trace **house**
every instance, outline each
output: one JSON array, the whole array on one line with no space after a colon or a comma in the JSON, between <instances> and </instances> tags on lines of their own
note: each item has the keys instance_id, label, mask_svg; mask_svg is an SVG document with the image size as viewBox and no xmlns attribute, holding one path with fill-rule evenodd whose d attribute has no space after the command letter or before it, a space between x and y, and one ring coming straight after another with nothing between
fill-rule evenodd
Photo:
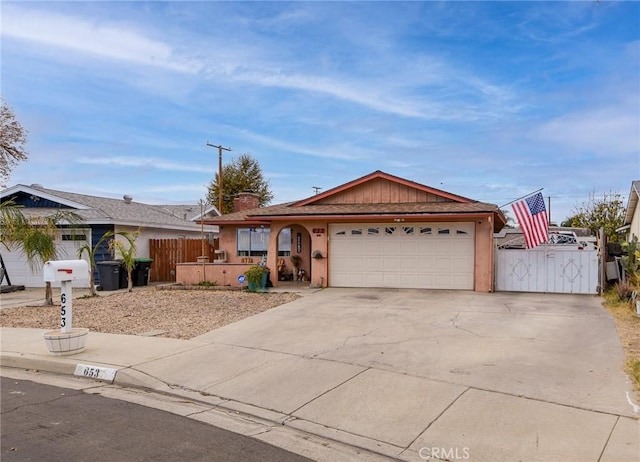
<instances>
[{"instance_id":1,"label":"house","mask_svg":"<svg viewBox=\"0 0 640 462\"><path fill-rule=\"evenodd\" d=\"M56 245L64 259L77 259L77 249L85 243L95 246L106 232L135 231L139 229L141 234L136 241L137 257L150 257L149 239L201 239L202 233L201 225L197 223L201 217L211 217L220 215L215 207L209 207L203 210L200 205L150 205L134 201L131 196L125 195L122 200L49 189L36 184L28 186L19 184L3 190L0 194L1 201L11 200L18 205L25 216L45 216L59 210L71 211L78 215L83 221L80 229L73 229L66 225L61 225ZM41 269L36 268L32 271L23 253L17 250L11 251L2 248L0 251L12 283L33 287L44 286ZM217 237L217 226L206 226L204 230L210 241ZM97 261L108 260L112 257L105 246L96 258Z\"/></svg>"},{"instance_id":2,"label":"house","mask_svg":"<svg viewBox=\"0 0 640 462\"><path fill-rule=\"evenodd\" d=\"M640 180L632 181L631 189L629 195L623 226L617 231L622 231L626 233L626 237L627 241L631 241L635 235L640 240L640 207L638 207L640 195Z\"/></svg>"},{"instance_id":3,"label":"house","mask_svg":"<svg viewBox=\"0 0 640 462\"><path fill-rule=\"evenodd\" d=\"M493 290L493 233L500 231L506 223L505 217L496 205L476 201L379 171L370 174L324 192L296 202L260 208L256 194L242 193L236 199L236 212L207 220L208 224L220 226L219 248L226 252L226 264L218 265L210 279L235 283L236 273L241 274L242 266L265 259L267 266L273 269L271 280L275 285L293 269L291 255L301 256L300 272L302 279L317 287L366 287L460 289L488 292ZM189 267L179 268L187 280Z\"/></svg>"}]
</instances>

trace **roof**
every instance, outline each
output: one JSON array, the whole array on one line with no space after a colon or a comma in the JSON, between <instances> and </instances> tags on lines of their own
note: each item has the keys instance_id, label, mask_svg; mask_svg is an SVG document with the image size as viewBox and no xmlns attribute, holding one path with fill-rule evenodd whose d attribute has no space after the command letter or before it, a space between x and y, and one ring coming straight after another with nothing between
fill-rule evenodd
<instances>
[{"instance_id":1,"label":"roof","mask_svg":"<svg viewBox=\"0 0 640 462\"><path fill-rule=\"evenodd\" d=\"M624 226L625 225L631 224L636 208L637 208L640 195L640 179L632 182L631 188L628 200L624 222Z\"/></svg>"},{"instance_id":2,"label":"roof","mask_svg":"<svg viewBox=\"0 0 640 462\"><path fill-rule=\"evenodd\" d=\"M70 209L84 220L86 224L114 224L128 226L137 226L190 231L199 230L201 226L192 221L195 216L200 216L200 205L178 205L174 206L145 204L131 200L107 198L45 188L39 185L28 186L19 184L3 190L0 195L3 201L26 194L31 200L35 198L52 203L57 207L40 207L28 206L22 211L28 215L41 214L46 214L61 207L66 209ZM189 208L193 210L192 216L185 217L186 212Z\"/></svg>"},{"instance_id":3,"label":"roof","mask_svg":"<svg viewBox=\"0 0 640 462\"><path fill-rule=\"evenodd\" d=\"M432 220L446 217L447 219L466 218L493 214L496 218L495 223L496 230L501 229L507 221L497 205L480 202L396 177L377 170L371 174L314 196L299 201L227 214L206 221L210 223L247 224L267 224L271 221L292 219L319 220L364 219L405 217L409 219L424 220ZM438 197L439 201L423 202L367 203L325 203L330 196L335 197L345 190L356 187L367 181L379 178L423 191Z\"/></svg>"}]
</instances>

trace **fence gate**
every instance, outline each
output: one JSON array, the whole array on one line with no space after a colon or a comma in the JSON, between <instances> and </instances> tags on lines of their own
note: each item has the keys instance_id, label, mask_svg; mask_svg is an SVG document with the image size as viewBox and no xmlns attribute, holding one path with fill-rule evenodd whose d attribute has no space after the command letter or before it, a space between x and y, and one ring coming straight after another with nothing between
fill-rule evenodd
<instances>
[{"instance_id":1,"label":"fence gate","mask_svg":"<svg viewBox=\"0 0 640 462\"><path fill-rule=\"evenodd\" d=\"M497 248L496 253L496 291L503 291L544 292L587 294L598 294L598 251L594 249L588 249L580 250L559 248L555 246L543 245L530 250Z\"/></svg>"},{"instance_id":2,"label":"fence gate","mask_svg":"<svg viewBox=\"0 0 640 462\"><path fill-rule=\"evenodd\" d=\"M168 282L176 280L175 268L177 263L196 262L198 257L202 255L202 239L149 239L149 245L150 257L153 261L150 271L150 281L157 281ZM210 244L208 240L204 240L205 257L209 257L210 262L214 262L216 246Z\"/></svg>"}]
</instances>

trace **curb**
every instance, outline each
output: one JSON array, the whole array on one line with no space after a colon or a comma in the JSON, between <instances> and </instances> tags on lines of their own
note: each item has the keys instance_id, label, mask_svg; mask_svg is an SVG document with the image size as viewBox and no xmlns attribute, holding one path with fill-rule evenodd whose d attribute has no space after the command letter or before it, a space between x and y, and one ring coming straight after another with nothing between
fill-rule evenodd
<instances>
[{"instance_id":1,"label":"curb","mask_svg":"<svg viewBox=\"0 0 640 462\"><path fill-rule=\"evenodd\" d=\"M84 363L65 357L45 357L38 355L0 351L0 364L3 369L12 369L25 372L47 373L73 377L106 385L115 385L134 394L146 391L158 395L155 401L159 405L158 409L173 413L263 441L286 450L320 461L332 461L336 460L355 461L365 460L375 462L411 460L405 457L413 454L405 453L403 458L393 453L399 448L386 447L379 442L347 433L256 406L178 387L173 387L153 377L132 368L100 363L84 364L89 366L115 370L116 374L112 381L75 374L77 365ZM193 414L175 412L170 406L175 403L206 408L212 414L207 417L201 411ZM155 407L149 403L152 399L146 404L137 400L126 400L137 404ZM161 405L166 404L159 396L166 396L169 402L169 407Z\"/></svg>"}]
</instances>

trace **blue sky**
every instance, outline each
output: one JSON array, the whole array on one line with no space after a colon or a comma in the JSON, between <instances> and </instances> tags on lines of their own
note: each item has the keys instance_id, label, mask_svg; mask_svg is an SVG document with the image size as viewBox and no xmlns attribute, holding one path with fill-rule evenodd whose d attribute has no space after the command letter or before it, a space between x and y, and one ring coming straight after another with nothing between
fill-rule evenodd
<instances>
[{"instance_id":1,"label":"blue sky","mask_svg":"<svg viewBox=\"0 0 640 462\"><path fill-rule=\"evenodd\" d=\"M311 196L314 185L326 189L378 170L475 199L500 205L541 187L552 200L552 220L560 221L593 193L618 192L627 197L632 180L640 179L640 4L636 2L273 2L2 2L1 92L29 133L29 161L16 168L8 185L39 183L49 188L114 197L131 194L135 200L153 203L194 203L205 196L206 186L217 172L217 150L206 147L207 141L234 149L225 159L249 152L260 162L278 203Z\"/></svg>"}]
</instances>

